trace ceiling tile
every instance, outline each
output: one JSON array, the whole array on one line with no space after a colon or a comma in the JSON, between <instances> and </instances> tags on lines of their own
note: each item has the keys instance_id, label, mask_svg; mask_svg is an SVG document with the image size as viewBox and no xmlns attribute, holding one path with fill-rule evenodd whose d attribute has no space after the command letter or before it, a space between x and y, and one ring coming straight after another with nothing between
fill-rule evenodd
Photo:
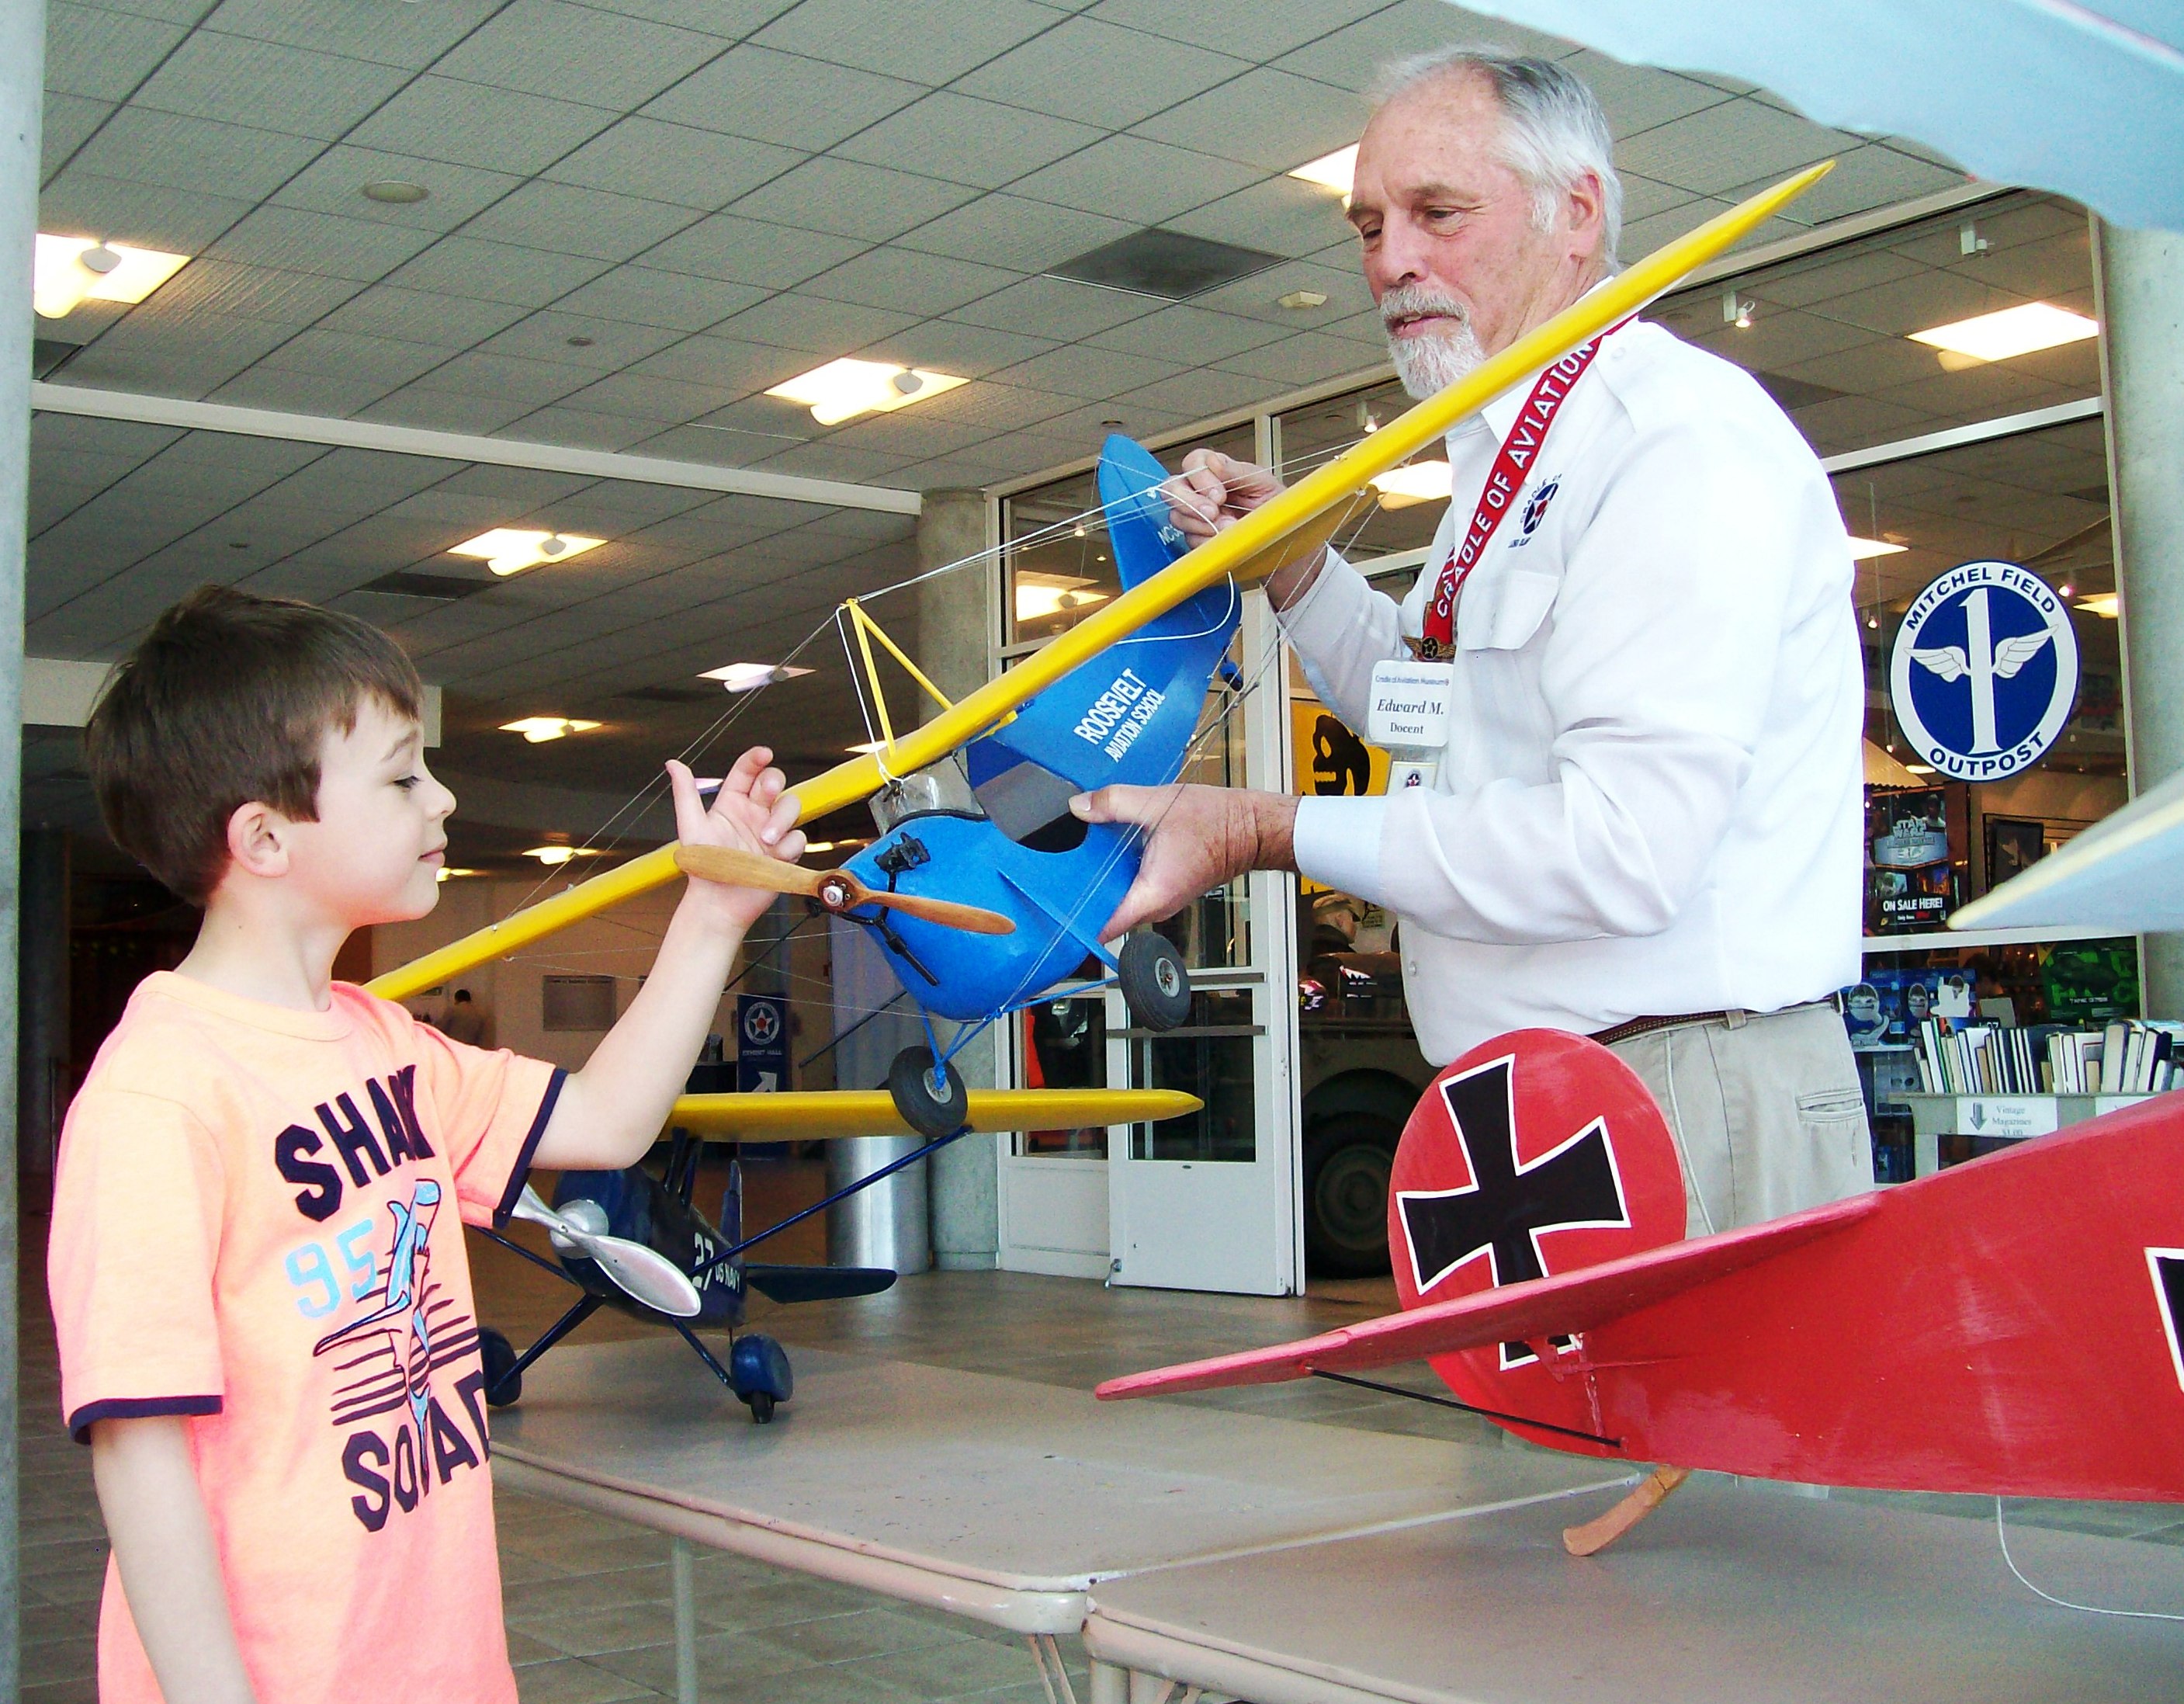
<instances>
[{"instance_id":1,"label":"ceiling tile","mask_svg":"<svg viewBox=\"0 0 2184 1704\"><path fill-rule=\"evenodd\" d=\"M532 314L500 332L483 346L488 352L562 363L599 372L616 372L678 341L683 334L670 329L599 320L557 308ZM588 340L580 344L571 344L571 338Z\"/></svg>"},{"instance_id":2,"label":"ceiling tile","mask_svg":"<svg viewBox=\"0 0 2184 1704\"><path fill-rule=\"evenodd\" d=\"M903 247L1024 272L1039 271L1131 232L1136 227L1124 221L1008 194L989 193L909 232L898 240Z\"/></svg>"},{"instance_id":3,"label":"ceiling tile","mask_svg":"<svg viewBox=\"0 0 2184 1704\"><path fill-rule=\"evenodd\" d=\"M1029 278L956 310L950 317L969 323L1067 342L1139 318L1166 305L1156 298L1052 277Z\"/></svg>"},{"instance_id":4,"label":"ceiling tile","mask_svg":"<svg viewBox=\"0 0 2184 1704\"><path fill-rule=\"evenodd\" d=\"M683 382L656 373L610 375L565 399L566 407L668 425L680 425L709 413L737 399L740 393L712 386Z\"/></svg>"},{"instance_id":5,"label":"ceiling tile","mask_svg":"<svg viewBox=\"0 0 2184 1704\"><path fill-rule=\"evenodd\" d=\"M639 115L621 120L545 172L549 178L712 212L798 164L805 154L770 144Z\"/></svg>"},{"instance_id":6,"label":"ceiling tile","mask_svg":"<svg viewBox=\"0 0 2184 1704\"><path fill-rule=\"evenodd\" d=\"M358 293L326 317L322 323L329 329L401 338L452 350L468 349L522 317L526 310L519 305L381 284Z\"/></svg>"},{"instance_id":7,"label":"ceiling tile","mask_svg":"<svg viewBox=\"0 0 2184 1704\"><path fill-rule=\"evenodd\" d=\"M646 253L644 261L650 266L771 289L788 288L857 254L865 246L855 239L828 233L772 225L727 214L716 214L702 220Z\"/></svg>"},{"instance_id":8,"label":"ceiling tile","mask_svg":"<svg viewBox=\"0 0 2184 1704\"><path fill-rule=\"evenodd\" d=\"M1369 114L1365 102L1355 94L1280 70L1262 67L1143 121L1136 132L1176 146L1281 172L1356 142Z\"/></svg>"},{"instance_id":9,"label":"ceiling tile","mask_svg":"<svg viewBox=\"0 0 2184 1704\"><path fill-rule=\"evenodd\" d=\"M946 91L938 91L838 144L835 151L843 156L985 188L995 188L1099 139L1104 132L1094 127Z\"/></svg>"},{"instance_id":10,"label":"ceiling tile","mask_svg":"<svg viewBox=\"0 0 2184 1704\"><path fill-rule=\"evenodd\" d=\"M147 316L131 315L69 364L68 377L79 383L201 399L244 371L291 334L289 327L268 321L196 312L184 324L157 323Z\"/></svg>"},{"instance_id":11,"label":"ceiling tile","mask_svg":"<svg viewBox=\"0 0 2184 1704\"><path fill-rule=\"evenodd\" d=\"M1002 382L1052 390L1082 398L1110 398L1171 376L1171 365L1084 344L1072 344L1046 353L995 375Z\"/></svg>"},{"instance_id":12,"label":"ceiling tile","mask_svg":"<svg viewBox=\"0 0 2184 1704\"><path fill-rule=\"evenodd\" d=\"M942 314L1018 281L1018 274L954 259L912 252L890 244L873 249L809 280L805 288L816 295L925 315Z\"/></svg>"},{"instance_id":13,"label":"ceiling tile","mask_svg":"<svg viewBox=\"0 0 2184 1704\"><path fill-rule=\"evenodd\" d=\"M632 265L620 265L561 299L557 305L562 312L609 322L646 325L686 332L706 329L735 311L766 299L763 292L756 288Z\"/></svg>"},{"instance_id":14,"label":"ceiling tile","mask_svg":"<svg viewBox=\"0 0 2184 1704\"><path fill-rule=\"evenodd\" d=\"M63 93L49 87L44 91L42 110L41 182L49 179L60 170L102 122L118 108L114 103Z\"/></svg>"},{"instance_id":15,"label":"ceiling tile","mask_svg":"<svg viewBox=\"0 0 2184 1704\"><path fill-rule=\"evenodd\" d=\"M734 316L715 328L721 336L832 356L856 349L916 323L911 316L884 309L783 293Z\"/></svg>"},{"instance_id":16,"label":"ceiling tile","mask_svg":"<svg viewBox=\"0 0 2184 1704\"><path fill-rule=\"evenodd\" d=\"M903 106L923 92L916 84L744 44L702 69L647 106L646 115L807 151L823 149Z\"/></svg>"},{"instance_id":17,"label":"ceiling tile","mask_svg":"<svg viewBox=\"0 0 2184 1704\"><path fill-rule=\"evenodd\" d=\"M1117 134L1021 180L1013 187L1021 194L1146 226L1154 225L1226 195L1262 176L1258 169L1128 135Z\"/></svg>"},{"instance_id":18,"label":"ceiling tile","mask_svg":"<svg viewBox=\"0 0 2184 1704\"><path fill-rule=\"evenodd\" d=\"M1250 44L1251 59L1267 59L1290 51L1339 27L1345 13L1358 8L1332 8L1323 0L1196 0L1189 7L1170 3L1170 0L1100 0L1089 14L1098 20L1217 51L1233 53L1242 44Z\"/></svg>"},{"instance_id":19,"label":"ceiling tile","mask_svg":"<svg viewBox=\"0 0 2184 1704\"><path fill-rule=\"evenodd\" d=\"M1306 260L1287 262L1191 299L1193 306L1267 320L1289 331L1325 329L1329 322L1373 309L1372 297L1358 268L1353 264L1335 267ZM1301 289L1326 296L1326 304L1317 309L1293 310L1280 307L1279 297Z\"/></svg>"},{"instance_id":20,"label":"ceiling tile","mask_svg":"<svg viewBox=\"0 0 2184 1704\"><path fill-rule=\"evenodd\" d=\"M320 143L304 137L139 108L132 105L118 112L76 156L81 169L107 176L156 187L254 198L265 197L320 151Z\"/></svg>"},{"instance_id":21,"label":"ceiling tile","mask_svg":"<svg viewBox=\"0 0 2184 1704\"><path fill-rule=\"evenodd\" d=\"M359 411L358 417L440 431L484 435L495 433L532 410L528 403L460 394L417 384L403 387Z\"/></svg>"},{"instance_id":22,"label":"ceiling tile","mask_svg":"<svg viewBox=\"0 0 2184 1704\"><path fill-rule=\"evenodd\" d=\"M990 434L1025 428L1076 408L1079 399L1060 394L987 381L962 387L922 406L938 417L972 425ZM1003 338L1008 344L1030 344L1033 339Z\"/></svg>"},{"instance_id":23,"label":"ceiling tile","mask_svg":"<svg viewBox=\"0 0 2184 1704\"><path fill-rule=\"evenodd\" d=\"M737 215L880 242L893 237L972 198L977 192L968 187L828 155L811 160L735 203Z\"/></svg>"},{"instance_id":24,"label":"ceiling tile","mask_svg":"<svg viewBox=\"0 0 2184 1704\"><path fill-rule=\"evenodd\" d=\"M173 331L186 332L199 315L236 316L292 327L309 324L338 308L357 293L356 282L319 275L238 265L210 258L193 262L128 317L131 322L165 321Z\"/></svg>"},{"instance_id":25,"label":"ceiling tile","mask_svg":"<svg viewBox=\"0 0 2184 1704\"><path fill-rule=\"evenodd\" d=\"M605 271L605 264L588 257L562 255L452 234L442 238L389 277L388 282L411 288L541 307Z\"/></svg>"},{"instance_id":26,"label":"ceiling tile","mask_svg":"<svg viewBox=\"0 0 2184 1704\"><path fill-rule=\"evenodd\" d=\"M505 172L528 174L540 170L610 125L616 115L601 109L519 92L491 89L449 78L427 75L410 84L346 138L359 145Z\"/></svg>"},{"instance_id":27,"label":"ceiling tile","mask_svg":"<svg viewBox=\"0 0 2184 1704\"><path fill-rule=\"evenodd\" d=\"M1357 372L1375 366L1370 352L1351 342L1309 331L1226 359L1220 365L1225 370L1295 388L1340 375Z\"/></svg>"},{"instance_id":28,"label":"ceiling tile","mask_svg":"<svg viewBox=\"0 0 2184 1704\"><path fill-rule=\"evenodd\" d=\"M535 180L517 189L474 219L465 229L468 235L533 249L610 260L626 260L694 222L697 215L690 209L576 186Z\"/></svg>"},{"instance_id":29,"label":"ceiling tile","mask_svg":"<svg viewBox=\"0 0 2184 1704\"><path fill-rule=\"evenodd\" d=\"M39 203L40 229L64 233L102 236L111 240L196 254L251 211L251 202L228 197L153 187L96 176L72 166L42 190Z\"/></svg>"},{"instance_id":30,"label":"ceiling tile","mask_svg":"<svg viewBox=\"0 0 2184 1704\"><path fill-rule=\"evenodd\" d=\"M601 11L672 25L738 41L788 9L797 0L586 0Z\"/></svg>"},{"instance_id":31,"label":"ceiling tile","mask_svg":"<svg viewBox=\"0 0 2184 1704\"><path fill-rule=\"evenodd\" d=\"M1569 56L1564 63L1587 82L1607 112L1613 136L1621 139L1721 103L1731 97L1709 84L1654 67L1629 64L1588 47Z\"/></svg>"},{"instance_id":32,"label":"ceiling tile","mask_svg":"<svg viewBox=\"0 0 2184 1704\"><path fill-rule=\"evenodd\" d=\"M598 376L593 372L566 365L470 350L454 357L432 372L432 388L458 394L543 405L584 387Z\"/></svg>"},{"instance_id":33,"label":"ceiling tile","mask_svg":"<svg viewBox=\"0 0 2184 1704\"><path fill-rule=\"evenodd\" d=\"M1677 207L1694 198L1691 192L1659 182L1628 170L1618 170L1618 176L1624 192L1623 217L1625 221L1633 222Z\"/></svg>"},{"instance_id":34,"label":"ceiling tile","mask_svg":"<svg viewBox=\"0 0 2184 1704\"><path fill-rule=\"evenodd\" d=\"M1273 383L1262 377L1211 369L1178 373L1113 399L1125 414L1134 408L1170 409L1192 417L1200 418L1262 402L1276 388Z\"/></svg>"},{"instance_id":35,"label":"ceiling tile","mask_svg":"<svg viewBox=\"0 0 2184 1704\"><path fill-rule=\"evenodd\" d=\"M726 336L701 334L688 338L673 348L635 364L629 371L639 375L650 374L714 387L738 398L776 384L811 365L809 352L782 349ZM795 405L783 405L784 411L794 411Z\"/></svg>"},{"instance_id":36,"label":"ceiling tile","mask_svg":"<svg viewBox=\"0 0 2184 1704\"><path fill-rule=\"evenodd\" d=\"M444 349L387 338L320 328L306 328L295 333L265 357L261 366L321 376L369 381L377 387L375 395L411 382L440 365L448 358Z\"/></svg>"},{"instance_id":37,"label":"ceiling tile","mask_svg":"<svg viewBox=\"0 0 2184 1704\"><path fill-rule=\"evenodd\" d=\"M1771 179L1841 149L1846 139L1805 120L1748 99L1741 99L1658 126L1628 140L1618 148L1619 161L1644 176L1697 193L1718 194L1758 177Z\"/></svg>"},{"instance_id":38,"label":"ceiling tile","mask_svg":"<svg viewBox=\"0 0 2184 1704\"><path fill-rule=\"evenodd\" d=\"M213 392L209 399L242 405L345 418L380 399L392 386L370 380L304 372L258 365Z\"/></svg>"},{"instance_id":39,"label":"ceiling tile","mask_svg":"<svg viewBox=\"0 0 2184 1704\"><path fill-rule=\"evenodd\" d=\"M392 227L323 213L263 204L226 233L209 252L215 257L248 264L375 282L433 243L432 233Z\"/></svg>"},{"instance_id":40,"label":"ceiling tile","mask_svg":"<svg viewBox=\"0 0 2184 1704\"><path fill-rule=\"evenodd\" d=\"M1814 226L1961 186L1968 181L1961 172L1875 143L1845 148L1836 155L1836 168L1785 211L1794 221ZM1771 176L1730 192L1737 198L1752 193L1774 180Z\"/></svg>"},{"instance_id":41,"label":"ceiling tile","mask_svg":"<svg viewBox=\"0 0 2184 1704\"><path fill-rule=\"evenodd\" d=\"M771 470L858 483L885 485L892 483L887 477L904 462L901 458L824 443L796 446L766 458L761 464ZM774 542L770 539L751 549L761 551Z\"/></svg>"},{"instance_id":42,"label":"ceiling tile","mask_svg":"<svg viewBox=\"0 0 2184 1704\"><path fill-rule=\"evenodd\" d=\"M638 418L605 414L554 405L538 410L512 426L506 436L566 446L615 451L626 450L655 433L657 425Z\"/></svg>"},{"instance_id":43,"label":"ceiling tile","mask_svg":"<svg viewBox=\"0 0 2184 1704\"><path fill-rule=\"evenodd\" d=\"M1390 61L1467 42L1486 42L1498 47L1559 59L1574 51L1573 43L1433 0L1403 0L1284 56L1278 62L1281 69L1354 91L1364 92Z\"/></svg>"},{"instance_id":44,"label":"ceiling tile","mask_svg":"<svg viewBox=\"0 0 2184 1704\"><path fill-rule=\"evenodd\" d=\"M1075 17L961 79L961 92L1113 130L1134 124L1248 69L1244 59Z\"/></svg>"},{"instance_id":45,"label":"ceiling tile","mask_svg":"<svg viewBox=\"0 0 2184 1704\"><path fill-rule=\"evenodd\" d=\"M1118 349L1187 367L1210 366L1225 358L1276 341L1285 334L1282 327L1258 320L1178 304L1091 337L1089 340L1095 346Z\"/></svg>"},{"instance_id":46,"label":"ceiling tile","mask_svg":"<svg viewBox=\"0 0 2184 1704\"><path fill-rule=\"evenodd\" d=\"M338 144L326 150L281 187L273 198L279 204L303 207L388 225L439 232L453 231L516 187L522 180L511 175L421 157ZM378 203L362 193L365 183L389 180L415 182L429 192L426 200L406 204Z\"/></svg>"},{"instance_id":47,"label":"ceiling tile","mask_svg":"<svg viewBox=\"0 0 2184 1704\"><path fill-rule=\"evenodd\" d=\"M1284 176L1265 180L1167 221L1167 228L1235 245L1295 256L1320 253L1333 242L1355 241L1338 198L1300 181Z\"/></svg>"},{"instance_id":48,"label":"ceiling tile","mask_svg":"<svg viewBox=\"0 0 2184 1704\"><path fill-rule=\"evenodd\" d=\"M588 103L623 111L638 106L725 50L718 35L699 33L555 0L513 0L434 64L437 73L496 87L558 97L581 87Z\"/></svg>"},{"instance_id":49,"label":"ceiling tile","mask_svg":"<svg viewBox=\"0 0 2184 1704\"><path fill-rule=\"evenodd\" d=\"M1057 340L944 320L928 320L873 338L856 349L861 356L973 378L1033 357L1055 346ZM920 411L938 408L968 393L958 390L920 405Z\"/></svg>"},{"instance_id":50,"label":"ceiling tile","mask_svg":"<svg viewBox=\"0 0 2184 1704\"><path fill-rule=\"evenodd\" d=\"M498 0L433 0L433 3L406 5L400 9L375 6L299 8L291 0L221 0L206 22L221 32L415 70L424 69L493 14ZM201 0L187 0L193 13L202 9Z\"/></svg>"},{"instance_id":51,"label":"ceiling tile","mask_svg":"<svg viewBox=\"0 0 2184 1704\"><path fill-rule=\"evenodd\" d=\"M878 8L866 0L805 0L753 38L762 45L833 64L844 64L933 85L946 83L1054 24L1054 14L1024 0L894 0Z\"/></svg>"},{"instance_id":52,"label":"ceiling tile","mask_svg":"<svg viewBox=\"0 0 2184 1704\"><path fill-rule=\"evenodd\" d=\"M328 140L337 139L402 87L407 74L398 68L200 29L175 49L133 98L133 104L220 121L247 112L256 127Z\"/></svg>"},{"instance_id":53,"label":"ceiling tile","mask_svg":"<svg viewBox=\"0 0 2184 1704\"><path fill-rule=\"evenodd\" d=\"M122 101L182 40L188 31L176 24L64 0L48 0L44 80L47 87L58 92L111 102Z\"/></svg>"}]
</instances>

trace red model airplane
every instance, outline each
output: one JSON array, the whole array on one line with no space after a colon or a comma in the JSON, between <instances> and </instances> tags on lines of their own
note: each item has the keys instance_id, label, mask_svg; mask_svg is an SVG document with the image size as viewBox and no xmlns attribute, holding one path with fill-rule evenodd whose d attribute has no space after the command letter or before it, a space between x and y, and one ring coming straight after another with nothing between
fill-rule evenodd
<instances>
[{"instance_id":1,"label":"red model airplane","mask_svg":"<svg viewBox=\"0 0 2184 1704\"><path fill-rule=\"evenodd\" d=\"M1097 1393L1109 1400L1359 1372L1424 1357L1460 1400L1535 1444L1592 1455L1676 1465L1641 1489L1618 1532L1693 1468L1835 1485L2053 1497L2184 1501L2184 1098L2158 1099L1924 1178L1752 1227L1686 1240L1681 1172L1665 1121L1643 1084L1607 1048L1563 1033L1530 1030L1485 1043L1439 1074L1406 1126L1390 1187L1390 1237L1402 1312L1303 1340L1112 1380Z\"/></svg>"}]
</instances>

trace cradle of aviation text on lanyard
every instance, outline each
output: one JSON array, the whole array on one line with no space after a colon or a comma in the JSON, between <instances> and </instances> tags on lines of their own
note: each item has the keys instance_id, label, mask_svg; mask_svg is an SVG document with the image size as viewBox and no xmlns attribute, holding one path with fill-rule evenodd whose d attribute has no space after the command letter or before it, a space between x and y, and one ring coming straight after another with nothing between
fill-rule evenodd
<instances>
[{"instance_id":1,"label":"cradle of aviation text on lanyard","mask_svg":"<svg viewBox=\"0 0 2184 1704\"><path fill-rule=\"evenodd\" d=\"M1419 656L1430 659L1450 656L1453 643L1454 612L1462 586L1483 555L1519 493L1557 412L1606 339L1619 325L1552 364L1540 375L1500 447L1471 521L1444 565L1424 617L1423 635L1416 646Z\"/></svg>"}]
</instances>

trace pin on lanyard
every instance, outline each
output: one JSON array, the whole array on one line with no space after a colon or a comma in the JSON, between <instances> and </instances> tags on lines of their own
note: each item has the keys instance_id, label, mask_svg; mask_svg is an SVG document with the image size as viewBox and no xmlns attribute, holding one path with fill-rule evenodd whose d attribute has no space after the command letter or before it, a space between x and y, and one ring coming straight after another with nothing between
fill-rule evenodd
<instances>
[{"instance_id":1,"label":"pin on lanyard","mask_svg":"<svg viewBox=\"0 0 2184 1704\"><path fill-rule=\"evenodd\" d=\"M1453 649L1454 611L1463 584L1478 564L1520 491L1557 414L1604 343L1626 320L1549 366L1536 380L1499 449L1470 522L1445 561L1424 617L1423 636L1415 646L1420 656L1429 659L1447 656Z\"/></svg>"}]
</instances>

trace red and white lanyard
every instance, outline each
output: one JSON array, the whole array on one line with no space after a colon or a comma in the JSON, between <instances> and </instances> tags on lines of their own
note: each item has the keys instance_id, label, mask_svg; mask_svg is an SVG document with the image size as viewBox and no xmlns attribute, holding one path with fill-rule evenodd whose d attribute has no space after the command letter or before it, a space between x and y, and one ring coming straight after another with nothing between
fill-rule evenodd
<instances>
[{"instance_id":1,"label":"red and white lanyard","mask_svg":"<svg viewBox=\"0 0 2184 1704\"><path fill-rule=\"evenodd\" d=\"M1416 647L1422 658L1446 657L1452 651L1455 609L1462 587L1480 560L1518 494L1559 410L1604 343L1619 324L1546 367L1535 383L1499 448L1472 519L1443 565L1433 595L1424 613L1423 634Z\"/></svg>"}]
</instances>

